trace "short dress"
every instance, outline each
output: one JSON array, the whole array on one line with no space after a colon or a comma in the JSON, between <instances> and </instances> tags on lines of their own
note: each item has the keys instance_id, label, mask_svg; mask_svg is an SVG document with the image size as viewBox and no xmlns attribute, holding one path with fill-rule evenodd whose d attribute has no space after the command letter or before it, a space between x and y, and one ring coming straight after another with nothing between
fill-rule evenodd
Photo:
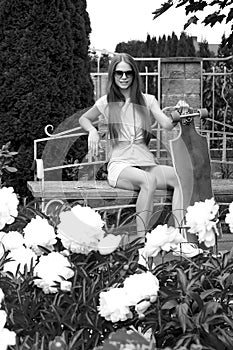
<instances>
[{"instance_id":1,"label":"short dress","mask_svg":"<svg viewBox=\"0 0 233 350\"><path fill-rule=\"evenodd\" d=\"M142 123L138 110L133 107L133 103L130 102L130 97L124 102L122 102L122 106L120 118L121 123L120 136L119 134L117 145L111 148L108 165L108 182L112 187L116 187L117 181L120 174L126 167L134 166L139 167L145 167L158 166L156 159L145 143L143 138ZM109 111L107 99L107 94L98 99L95 104L101 113L100 120L104 123L108 124L109 115ZM143 94L146 103L146 107L149 111L156 101L154 96L149 94Z\"/></svg>"}]
</instances>

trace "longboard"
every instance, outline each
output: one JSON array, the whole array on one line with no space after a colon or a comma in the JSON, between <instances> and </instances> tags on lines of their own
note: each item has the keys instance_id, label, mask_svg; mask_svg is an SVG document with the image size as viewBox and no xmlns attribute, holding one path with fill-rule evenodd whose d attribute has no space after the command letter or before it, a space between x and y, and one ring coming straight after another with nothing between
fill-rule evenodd
<instances>
[{"instance_id":1,"label":"longboard","mask_svg":"<svg viewBox=\"0 0 233 350\"><path fill-rule=\"evenodd\" d=\"M177 137L170 141L170 147L172 160L179 182L183 200L182 207L184 216L188 207L196 202L200 201L204 201L213 197L213 192L211 182L211 168L209 148L206 137L198 133L195 126L193 117L201 114L205 114L208 112L200 110L197 114L193 113L192 117L189 117L190 114L180 116L180 131ZM196 241L194 235L187 233L187 237L188 241Z\"/></svg>"}]
</instances>

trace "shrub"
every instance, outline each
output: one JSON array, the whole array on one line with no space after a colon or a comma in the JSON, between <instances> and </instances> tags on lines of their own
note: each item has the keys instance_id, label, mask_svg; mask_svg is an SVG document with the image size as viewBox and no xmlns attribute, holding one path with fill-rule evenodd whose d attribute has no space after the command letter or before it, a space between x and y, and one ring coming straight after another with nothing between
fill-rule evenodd
<instances>
[{"instance_id":1,"label":"shrub","mask_svg":"<svg viewBox=\"0 0 233 350\"><path fill-rule=\"evenodd\" d=\"M86 2L82 0L76 1L69 0L53 1L10 0L1 2L0 11L0 48L1 52L0 65L0 116L1 120L0 137L2 144L11 141L12 151L17 151L16 164L18 171L14 186L18 193L23 196L27 195L26 180L33 176L31 169L33 157L33 140L44 136L44 127L48 124L53 124L55 128L64 120L79 110L91 105L93 101L93 87L89 72L88 47L89 43L90 23L86 8Z\"/></svg>"},{"instance_id":2,"label":"shrub","mask_svg":"<svg viewBox=\"0 0 233 350\"><path fill-rule=\"evenodd\" d=\"M19 350L25 349L52 350L58 347L65 350L114 349L146 349L219 350L231 350L233 345L233 321L232 317L233 283L233 249L216 257L207 250L192 258L182 257L174 258L171 252L182 240L179 230L165 225L159 225L153 230L147 233L145 245L136 240L128 244L120 244L120 237L106 231L103 220L97 212L90 208L77 205L62 208L53 219L30 207L19 208L13 192L11 197L6 195L3 209L0 213L3 229L0 233L0 299L2 310L8 317L4 328L15 334L16 346L11 338L8 342L10 349ZM189 207L187 219L199 240L213 243L212 234L216 233L217 207L212 199ZM225 220L233 231L233 205L231 204ZM1 199L7 188L2 187ZM199 210L203 215L196 215ZM206 239L211 235L211 240Z\"/></svg>"}]
</instances>

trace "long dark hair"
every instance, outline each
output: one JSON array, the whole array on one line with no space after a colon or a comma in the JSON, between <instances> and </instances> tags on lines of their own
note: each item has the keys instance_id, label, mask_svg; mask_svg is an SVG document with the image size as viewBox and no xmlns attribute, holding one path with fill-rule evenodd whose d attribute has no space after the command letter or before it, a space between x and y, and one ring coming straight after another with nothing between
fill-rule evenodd
<instances>
[{"instance_id":1,"label":"long dark hair","mask_svg":"<svg viewBox=\"0 0 233 350\"><path fill-rule=\"evenodd\" d=\"M133 103L133 107L137 110L142 120L143 136L145 143L148 144L151 136L150 132L151 128L151 123L150 114L146 107L146 103L141 89L142 87L138 67L133 57L128 54L124 53L119 53L113 57L109 66L108 75L107 94L107 98L109 109L109 121L108 126L111 140L113 145L117 143L120 130L121 126L120 119L120 102L125 102L125 97L121 92L119 88L115 83L114 74L117 64L123 61L131 66L133 73L133 79L130 92L130 102Z\"/></svg>"}]
</instances>

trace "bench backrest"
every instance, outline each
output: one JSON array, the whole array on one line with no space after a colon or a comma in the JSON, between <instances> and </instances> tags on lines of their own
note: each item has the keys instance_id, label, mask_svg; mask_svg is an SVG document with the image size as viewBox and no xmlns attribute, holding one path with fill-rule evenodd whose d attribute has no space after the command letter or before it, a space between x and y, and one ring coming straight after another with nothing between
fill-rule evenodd
<instances>
[{"instance_id":1,"label":"bench backrest","mask_svg":"<svg viewBox=\"0 0 233 350\"><path fill-rule=\"evenodd\" d=\"M87 133L80 127L64 131L57 134L50 134L48 131L48 125L45 129L45 131L48 136L34 141L34 161L35 165L34 180L40 180L44 181L46 178L52 180L51 176L55 176L54 180L61 180L61 177L64 170L78 169L79 175L79 180L92 180L96 179L97 174L100 170L108 162L110 145L107 136L106 126L98 122L98 130L100 134L100 152L97 157L93 157L88 154L87 149L83 154L81 161L76 159L72 162L66 160L67 153L74 143L76 143L81 140L81 144L87 144ZM171 164L171 158L166 143L166 138L164 132L161 128L154 125L152 129L153 136L149 146L151 150L157 159L164 164ZM41 151L43 143L44 145L43 151ZM48 175L53 173L58 175ZM83 146L81 147L85 148L88 146Z\"/></svg>"}]
</instances>

